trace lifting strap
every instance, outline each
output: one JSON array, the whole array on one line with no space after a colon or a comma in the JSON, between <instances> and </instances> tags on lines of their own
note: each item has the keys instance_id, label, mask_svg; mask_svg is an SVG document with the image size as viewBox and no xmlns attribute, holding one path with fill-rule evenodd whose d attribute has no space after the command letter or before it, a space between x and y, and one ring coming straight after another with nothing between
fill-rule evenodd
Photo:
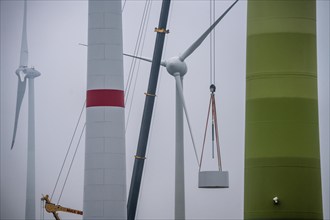
<instances>
[{"instance_id":1,"label":"lifting strap","mask_svg":"<svg viewBox=\"0 0 330 220\"><path fill-rule=\"evenodd\" d=\"M215 98L215 92L216 88L214 84L211 84L210 89L211 93L210 98L206 123L204 134L203 143L200 161L199 167L199 171L201 171L201 169L203 158L204 151L206 138L207 131L208 127L208 123L211 110L211 106L212 108L212 144L214 147L214 129L215 131L216 146L217 150L218 166L219 171L222 171L221 158L220 152L219 133L217 119L216 107Z\"/></svg>"}]
</instances>

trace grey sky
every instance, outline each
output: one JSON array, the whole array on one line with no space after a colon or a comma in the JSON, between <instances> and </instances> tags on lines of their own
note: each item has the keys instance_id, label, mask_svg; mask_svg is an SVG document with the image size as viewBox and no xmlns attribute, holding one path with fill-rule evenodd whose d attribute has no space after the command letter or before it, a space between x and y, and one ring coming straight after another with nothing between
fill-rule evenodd
<instances>
[{"instance_id":1,"label":"grey sky","mask_svg":"<svg viewBox=\"0 0 330 220\"><path fill-rule=\"evenodd\" d=\"M86 86L87 48L78 44L87 42L87 30L88 8L87 1L28 1L28 18L27 22L29 55L29 65L40 71L42 75L35 80L36 126L36 187L37 199L42 194L51 194L53 189L80 112L84 102ZM217 89L216 98L220 129L220 137L223 169L230 172L230 189L204 190L197 188L198 169L187 127L185 127L186 213L187 219L239 219L243 218L244 150L245 75L246 17L246 1L240 1L216 28L216 83ZM17 134L17 141L14 149L10 151L16 101L17 77L14 72L18 68L22 27L23 1L12 1L0 0L1 30L0 78L1 122L1 184L0 219L22 219L24 215L25 200L27 127L27 95L23 102ZM137 215L138 219L172 219L174 214L174 119L175 81L165 70L161 69L157 99L150 137ZM324 218L329 219L329 45L329 1L317 1L318 37L318 66L320 131ZM209 39L186 60L189 69L184 80L184 90L198 150L200 153L209 98ZM209 1L183 1L172 1L166 47L163 57L168 58L182 52L205 31L209 24ZM127 188L129 186L142 115L144 100L151 65L141 61L127 133L126 149L127 155ZM84 155L84 138L83 138L61 199L61 205L82 210ZM133 53L145 1L127 1L123 16L124 52ZM158 24L161 1L153 1L142 56L152 57L155 35L153 30ZM230 5L231 1L216 1L216 15L218 16ZM125 80L128 74L131 58L124 58ZM213 167L210 154L203 159L209 161L205 168ZM81 123L72 148L75 148L83 123ZM73 219L78 217L68 214L61 214L64 218ZM60 189L53 194L55 203L60 194ZM51 215L45 214L45 219L54 219ZM40 210L37 203L37 217ZM128 102L126 112L130 106Z\"/></svg>"}]
</instances>

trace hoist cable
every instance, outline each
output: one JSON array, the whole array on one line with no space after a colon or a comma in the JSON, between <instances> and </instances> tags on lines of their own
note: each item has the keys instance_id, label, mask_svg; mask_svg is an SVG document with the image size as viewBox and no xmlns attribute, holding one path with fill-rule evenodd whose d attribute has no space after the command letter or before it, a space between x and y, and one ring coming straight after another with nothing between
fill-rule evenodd
<instances>
[{"instance_id":1,"label":"hoist cable","mask_svg":"<svg viewBox=\"0 0 330 220\"><path fill-rule=\"evenodd\" d=\"M86 125L86 123L85 123L82 129L77 145L72 159L70 164L69 169L66 176L61 192L57 203L58 205L59 203L64 190L66 183L72 167L73 162L75 158L78 148L80 144L81 139L83 135Z\"/></svg>"},{"instance_id":2,"label":"hoist cable","mask_svg":"<svg viewBox=\"0 0 330 220\"><path fill-rule=\"evenodd\" d=\"M201 169L203 158L204 150L205 146L206 136L208 125L209 118L211 106L211 96L210 98L208 110L208 112L207 116L205 129L204 134L202 149L200 160L199 169L200 172L201 170Z\"/></svg>"},{"instance_id":3,"label":"hoist cable","mask_svg":"<svg viewBox=\"0 0 330 220\"><path fill-rule=\"evenodd\" d=\"M212 114L215 122L216 141L217 148L218 164L219 171L222 171L221 158L220 151L219 134L217 119L216 106L215 101L214 94L212 94L212 112L213 110Z\"/></svg>"},{"instance_id":4,"label":"hoist cable","mask_svg":"<svg viewBox=\"0 0 330 220\"><path fill-rule=\"evenodd\" d=\"M213 84L215 84L216 70L216 29L214 29L213 32ZM213 11L213 20L215 20L215 0L212 2L214 2Z\"/></svg>"},{"instance_id":5,"label":"hoist cable","mask_svg":"<svg viewBox=\"0 0 330 220\"><path fill-rule=\"evenodd\" d=\"M210 35L210 84L215 84L215 47L215 29L213 29ZM210 0L210 9L209 7L210 13L210 25L214 23L215 19L215 0Z\"/></svg>"},{"instance_id":6,"label":"hoist cable","mask_svg":"<svg viewBox=\"0 0 330 220\"><path fill-rule=\"evenodd\" d=\"M210 68L210 84L214 83L213 82L212 77L213 68L212 70L213 66L212 52L213 40L213 34L212 36L213 31L212 29L210 36L210 51L209 55L210 57L209 61L210 63L209 62ZM212 18L212 0L210 0L209 3L210 3L209 6L209 13L210 15L209 20L210 26L213 23Z\"/></svg>"},{"instance_id":7,"label":"hoist cable","mask_svg":"<svg viewBox=\"0 0 330 220\"><path fill-rule=\"evenodd\" d=\"M128 125L130 117L133 104L134 98L137 82L138 77L139 73L141 60L139 60L138 63L137 71L136 76L134 81L132 97L131 97L128 110L126 122L125 127L125 134L128 126ZM145 40L143 40L143 43L142 48L143 48ZM144 39L145 37L147 35L144 35Z\"/></svg>"},{"instance_id":8,"label":"hoist cable","mask_svg":"<svg viewBox=\"0 0 330 220\"><path fill-rule=\"evenodd\" d=\"M133 55L138 55L142 53L142 51L140 51L141 41L145 39L145 37L143 38L143 34L145 36L146 24L148 23L150 13L151 1L149 0L147 0L145 6L141 20L141 22L139 31L135 46ZM137 60L135 59L134 58L131 62L131 63L128 80L127 79L126 87L125 91L126 91L126 100L128 99L133 78L133 75L135 71L135 68Z\"/></svg>"},{"instance_id":9,"label":"hoist cable","mask_svg":"<svg viewBox=\"0 0 330 220\"><path fill-rule=\"evenodd\" d=\"M59 173L58 176L55 186L51 195L50 200L52 200L52 198L56 189L61 175L65 164L67 159L67 157L71 148L73 141L74 138L79 124L84 110L85 109L86 101L87 100L85 100L79 116L78 120L76 124L76 127L75 127L73 135L72 135L70 143L67 151Z\"/></svg>"},{"instance_id":10,"label":"hoist cable","mask_svg":"<svg viewBox=\"0 0 330 220\"><path fill-rule=\"evenodd\" d=\"M134 50L133 55L138 55L140 48L142 36L145 29L146 19L148 13L150 8L150 0L146 0L145 6L140 25L137 39ZM132 83L133 75L135 69L136 61L137 63L136 59L132 59L130 67L129 74L126 84L125 91L125 105L129 96L131 84Z\"/></svg>"},{"instance_id":11,"label":"hoist cable","mask_svg":"<svg viewBox=\"0 0 330 220\"><path fill-rule=\"evenodd\" d=\"M131 62L129 73L125 88L125 106L127 101L129 95L130 87L133 76L133 74L135 66L136 60L133 59ZM143 12L140 25L137 38L134 49L133 55L136 55L138 51L141 39L141 33L143 29L143 27L147 5L148 2L146 0L146 3L144 7L144 12Z\"/></svg>"},{"instance_id":12,"label":"hoist cable","mask_svg":"<svg viewBox=\"0 0 330 220\"><path fill-rule=\"evenodd\" d=\"M219 136L218 133L219 133L217 119L216 106L214 93L212 93L210 97L208 112L207 116L205 129L204 134L202 149L199 166L199 171L201 171L201 169L203 158L205 146L206 136L208 128L208 123L210 115L211 109L212 106L212 119L214 122L215 134L217 150L218 163L218 167L219 171L222 171L221 161L220 148Z\"/></svg>"},{"instance_id":13,"label":"hoist cable","mask_svg":"<svg viewBox=\"0 0 330 220\"><path fill-rule=\"evenodd\" d=\"M125 132L126 132L128 125L130 117L132 106L134 98L136 86L137 85L137 81L139 73L140 66L141 60L138 60L138 65L137 67L136 74L133 87L132 95L129 106L127 116L125 127ZM145 18L146 23L144 25L143 32L141 36L142 37L143 37L141 49L141 51L137 53L142 54L145 42L146 35L146 31L145 31L148 26L150 14L151 9L150 11L152 1L150 5L149 3L149 6L146 19ZM127 99L125 101L125 105L128 100L128 96ZM134 60L136 60L135 58Z\"/></svg>"},{"instance_id":14,"label":"hoist cable","mask_svg":"<svg viewBox=\"0 0 330 220\"><path fill-rule=\"evenodd\" d=\"M212 119L212 157L214 160L214 119Z\"/></svg>"}]
</instances>

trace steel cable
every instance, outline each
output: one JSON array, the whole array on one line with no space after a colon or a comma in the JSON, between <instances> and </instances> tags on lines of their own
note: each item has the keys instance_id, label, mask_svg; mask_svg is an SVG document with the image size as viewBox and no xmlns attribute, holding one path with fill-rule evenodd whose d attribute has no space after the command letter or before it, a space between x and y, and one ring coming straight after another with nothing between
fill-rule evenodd
<instances>
[{"instance_id":1,"label":"steel cable","mask_svg":"<svg viewBox=\"0 0 330 220\"><path fill-rule=\"evenodd\" d=\"M65 186L67 182L68 177L70 173L72 166L74 160L79 146L80 144L81 139L83 135L86 125L86 123L85 123L81 132L78 143L77 144L73 157L71 161L69 169L64 182L59 198L57 204L59 204L60 200L64 190Z\"/></svg>"},{"instance_id":2,"label":"steel cable","mask_svg":"<svg viewBox=\"0 0 330 220\"><path fill-rule=\"evenodd\" d=\"M128 125L130 117L132 106L134 98L134 94L136 87L138 77L139 73L140 64L141 60L138 60L138 65L137 67L136 74L133 87L133 94L130 100L127 116L125 127L125 132L126 132ZM143 31L142 29L141 39L143 36L141 51L137 51L137 53L133 55L141 55L143 51L146 35L146 29L148 26L151 8L152 2L148 5L147 13L147 17L144 20ZM127 96L125 100L125 107L128 100L128 96L130 88L129 86L127 93ZM130 74L133 74L134 70L134 68L131 72L130 70ZM136 63L136 59L132 59L135 60Z\"/></svg>"},{"instance_id":3,"label":"steel cable","mask_svg":"<svg viewBox=\"0 0 330 220\"><path fill-rule=\"evenodd\" d=\"M55 186L51 195L50 199L51 201L54 194L58 184L60 178L65 164L66 163L67 157L71 148L73 141L74 138L79 124L82 116L82 114L85 108L86 104L86 100L85 100L79 116L78 120L76 124L76 127L75 127L73 135L72 135L70 143L67 151L59 173Z\"/></svg>"},{"instance_id":4,"label":"steel cable","mask_svg":"<svg viewBox=\"0 0 330 220\"><path fill-rule=\"evenodd\" d=\"M143 34L145 30L146 18L150 8L150 0L146 0L146 2L144 8L143 14L142 16L140 25L137 39L134 50L133 55L138 55L140 49L141 41ZM136 59L132 59L129 72L128 78L126 83L125 92L125 106L129 96L131 84L132 83L133 75L135 68L136 63Z\"/></svg>"}]
</instances>

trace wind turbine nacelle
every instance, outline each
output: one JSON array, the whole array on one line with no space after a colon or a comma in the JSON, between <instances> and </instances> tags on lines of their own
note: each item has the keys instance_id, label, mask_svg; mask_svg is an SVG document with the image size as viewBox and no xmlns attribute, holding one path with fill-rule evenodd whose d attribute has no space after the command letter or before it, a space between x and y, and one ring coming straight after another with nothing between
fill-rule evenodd
<instances>
[{"instance_id":1,"label":"wind turbine nacelle","mask_svg":"<svg viewBox=\"0 0 330 220\"><path fill-rule=\"evenodd\" d=\"M33 68L27 68L26 66L22 66L20 67L15 71L16 75L20 77L21 81L25 80L23 79L26 78L33 78L37 77L41 75L41 73Z\"/></svg>"},{"instance_id":2,"label":"wind turbine nacelle","mask_svg":"<svg viewBox=\"0 0 330 220\"><path fill-rule=\"evenodd\" d=\"M185 62L180 60L180 58L178 57L173 57L166 61L166 68L168 72L169 73L174 76L179 73L181 77L185 75L187 71L187 66Z\"/></svg>"},{"instance_id":3,"label":"wind turbine nacelle","mask_svg":"<svg viewBox=\"0 0 330 220\"><path fill-rule=\"evenodd\" d=\"M33 68L27 68L24 70L24 74L25 73L27 78L33 78L37 77L41 75L41 73Z\"/></svg>"}]
</instances>

